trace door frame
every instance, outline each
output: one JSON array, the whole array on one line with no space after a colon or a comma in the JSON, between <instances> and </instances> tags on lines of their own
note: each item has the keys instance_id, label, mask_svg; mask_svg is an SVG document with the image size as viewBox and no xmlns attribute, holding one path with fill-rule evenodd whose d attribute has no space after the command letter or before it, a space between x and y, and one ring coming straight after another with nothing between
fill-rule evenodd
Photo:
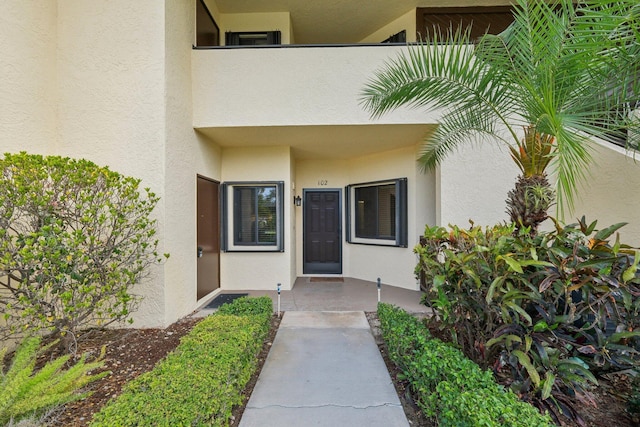
<instances>
[{"instance_id":1,"label":"door frame","mask_svg":"<svg viewBox=\"0 0 640 427\"><path fill-rule=\"evenodd\" d=\"M342 188L303 188L302 193L302 263L303 275L342 275L344 270L343 255L343 244L344 240L343 235L343 209ZM306 208L306 197L308 193L317 193L320 192L332 192L337 193L338 199L338 204L337 213L338 217L339 259L339 272L321 273L310 273L306 272L306 255L305 257L306 247L305 243L306 235Z\"/></svg>"}]
</instances>

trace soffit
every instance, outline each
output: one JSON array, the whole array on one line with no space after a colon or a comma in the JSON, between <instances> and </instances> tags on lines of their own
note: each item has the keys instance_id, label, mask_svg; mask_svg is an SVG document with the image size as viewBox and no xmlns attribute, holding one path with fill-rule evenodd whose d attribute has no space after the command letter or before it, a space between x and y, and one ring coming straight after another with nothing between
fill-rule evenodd
<instances>
[{"instance_id":1,"label":"soffit","mask_svg":"<svg viewBox=\"0 0 640 427\"><path fill-rule=\"evenodd\" d=\"M434 129L435 125L423 124L398 124L390 125L379 125L302 126L275 126L199 128L198 131L222 147L290 146L296 159L351 159L367 155L415 145L422 142L427 135Z\"/></svg>"},{"instance_id":2,"label":"soffit","mask_svg":"<svg viewBox=\"0 0 640 427\"><path fill-rule=\"evenodd\" d=\"M377 30L413 9L417 7L452 7L510 5L510 0L369 0L365 3L351 0L329 0L321 1L299 0L216 0L216 5L221 13L248 13L289 12L291 17L295 40L296 44L312 44L357 43Z\"/></svg>"}]
</instances>

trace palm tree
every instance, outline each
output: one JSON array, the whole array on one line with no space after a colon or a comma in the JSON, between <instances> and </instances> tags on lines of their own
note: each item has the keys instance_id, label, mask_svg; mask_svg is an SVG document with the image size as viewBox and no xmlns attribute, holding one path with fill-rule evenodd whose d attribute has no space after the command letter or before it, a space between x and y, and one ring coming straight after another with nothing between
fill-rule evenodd
<instances>
[{"instance_id":1,"label":"palm tree","mask_svg":"<svg viewBox=\"0 0 640 427\"><path fill-rule=\"evenodd\" d=\"M514 22L499 35L486 34L473 44L468 31L451 31L444 36L437 32L432 40L409 47L407 51L378 71L362 92L362 104L375 118L402 105L444 109L438 128L425 142L419 161L424 169L432 169L461 144L473 141L498 141L508 145L512 156L521 172L515 187L508 195L507 210L517 228L528 227L532 233L547 216L547 211L556 199L561 216L565 208L573 208L573 195L591 160L589 137L606 138L637 126L638 118L631 113L638 105L638 77L640 73L640 7L636 0L588 0L577 6L570 0L560 0L555 5L538 0L518 0L514 13ZM549 164L554 168L557 179L555 192L549 184L545 173Z\"/></svg>"}]
</instances>

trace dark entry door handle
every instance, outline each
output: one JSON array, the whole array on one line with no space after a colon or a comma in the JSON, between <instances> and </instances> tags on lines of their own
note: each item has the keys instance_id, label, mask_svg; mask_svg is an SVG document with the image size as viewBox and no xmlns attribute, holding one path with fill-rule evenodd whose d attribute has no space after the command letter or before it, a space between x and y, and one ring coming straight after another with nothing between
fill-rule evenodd
<instances>
[{"instance_id":1,"label":"dark entry door handle","mask_svg":"<svg viewBox=\"0 0 640 427\"><path fill-rule=\"evenodd\" d=\"M203 248L199 246L197 248L197 258L201 258L203 255Z\"/></svg>"}]
</instances>

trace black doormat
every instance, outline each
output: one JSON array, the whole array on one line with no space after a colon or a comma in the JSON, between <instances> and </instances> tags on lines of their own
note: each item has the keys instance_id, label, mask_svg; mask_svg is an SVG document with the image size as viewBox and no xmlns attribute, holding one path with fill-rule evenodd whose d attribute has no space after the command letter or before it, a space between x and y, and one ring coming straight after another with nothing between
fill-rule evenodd
<instances>
[{"instance_id":1,"label":"black doormat","mask_svg":"<svg viewBox=\"0 0 640 427\"><path fill-rule=\"evenodd\" d=\"M344 278L342 277L311 277L310 280L311 283L316 282L344 282Z\"/></svg>"},{"instance_id":2,"label":"black doormat","mask_svg":"<svg viewBox=\"0 0 640 427\"><path fill-rule=\"evenodd\" d=\"M248 293L235 293L231 294L219 294L207 305L203 308L216 309L226 303L229 303L236 299L241 297L248 296Z\"/></svg>"}]
</instances>

